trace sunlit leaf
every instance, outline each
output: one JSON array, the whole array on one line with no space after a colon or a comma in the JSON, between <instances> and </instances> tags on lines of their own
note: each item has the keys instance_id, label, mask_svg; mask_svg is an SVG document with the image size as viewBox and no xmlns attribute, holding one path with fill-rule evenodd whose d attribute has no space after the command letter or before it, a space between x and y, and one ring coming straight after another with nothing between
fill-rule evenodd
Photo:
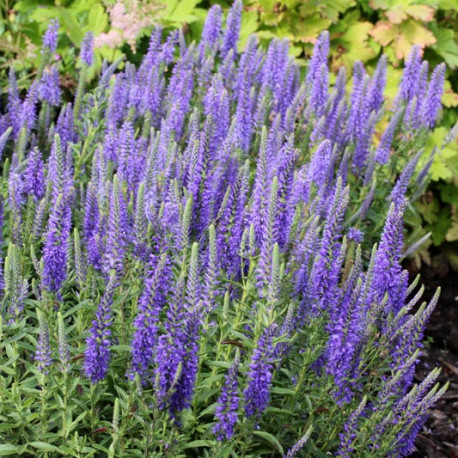
<instances>
[{"instance_id":1,"label":"sunlit leaf","mask_svg":"<svg viewBox=\"0 0 458 458\"><path fill-rule=\"evenodd\" d=\"M392 24L388 22L383 21L379 21L371 31L369 32L372 37L383 46L387 46L396 38L397 34L397 28Z\"/></svg>"},{"instance_id":2,"label":"sunlit leaf","mask_svg":"<svg viewBox=\"0 0 458 458\"><path fill-rule=\"evenodd\" d=\"M458 43L455 38L454 32L453 30L438 26L436 23L433 23L429 26L435 37L436 37L437 41L432 47L436 53L443 57L446 62L447 66L451 68L458 68Z\"/></svg>"},{"instance_id":3,"label":"sunlit leaf","mask_svg":"<svg viewBox=\"0 0 458 458\"><path fill-rule=\"evenodd\" d=\"M318 36L322 31L328 28L331 23L330 19L319 17L321 16L317 13L312 16L308 16L301 21L297 22L291 32L292 32L291 38L304 43L315 43Z\"/></svg>"},{"instance_id":4,"label":"sunlit leaf","mask_svg":"<svg viewBox=\"0 0 458 458\"><path fill-rule=\"evenodd\" d=\"M424 5L411 5L405 7L405 10L408 15L415 19L426 22L429 22L433 20L435 11L432 7Z\"/></svg>"},{"instance_id":5,"label":"sunlit leaf","mask_svg":"<svg viewBox=\"0 0 458 458\"><path fill-rule=\"evenodd\" d=\"M240 35L239 45L240 49L244 48L246 41L250 35L254 33L257 29L258 25L258 16L257 12L253 11L243 13L242 20Z\"/></svg>"}]
</instances>

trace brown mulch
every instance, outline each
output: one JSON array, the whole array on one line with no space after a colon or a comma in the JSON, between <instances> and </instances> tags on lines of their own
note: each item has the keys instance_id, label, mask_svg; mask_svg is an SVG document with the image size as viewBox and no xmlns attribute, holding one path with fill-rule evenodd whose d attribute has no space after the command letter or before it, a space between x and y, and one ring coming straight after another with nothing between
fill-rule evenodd
<instances>
[{"instance_id":1,"label":"brown mulch","mask_svg":"<svg viewBox=\"0 0 458 458\"><path fill-rule=\"evenodd\" d=\"M428 325L426 330L425 337L427 341L416 371L416 382L422 381L434 367L441 367L439 381L442 385L448 381L450 385L448 390L432 409L429 418L417 437L415 445L416 450L411 456L415 458L458 458L458 274L450 270L446 277L439 278L432 269L423 269L422 280L426 288L425 293L425 299L430 299L438 286L442 287L441 297Z\"/></svg>"}]
</instances>

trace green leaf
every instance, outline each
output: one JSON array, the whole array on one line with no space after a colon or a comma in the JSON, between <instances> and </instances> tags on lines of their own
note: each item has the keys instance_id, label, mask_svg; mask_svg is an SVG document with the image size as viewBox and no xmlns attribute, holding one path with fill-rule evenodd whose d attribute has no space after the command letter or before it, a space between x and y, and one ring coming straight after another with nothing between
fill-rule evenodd
<instances>
[{"instance_id":1,"label":"green leaf","mask_svg":"<svg viewBox=\"0 0 458 458\"><path fill-rule=\"evenodd\" d=\"M325 17L326 17L336 23L339 17L339 14L343 13L350 8L356 5L356 0L327 0L320 2L319 7L322 11Z\"/></svg>"},{"instance_id":2,"label":"green leaf","mask_svg":"<svg viewBox=\"0 0 458 458\"><path fill-rule=\"evenodd\" d=\"M240 38L238 45L239 49L242 50L244 49L248 37L256 31L258 27L258 15L256 11L245 12L242 16L242 21L241 25Z\"/></svg>"},{"instance_id":3,"label":"green leaf","mask_svg":"<svg viewBox=\"0 0 458 458\"><path fill-rule=\"evenodd\" d=\"M262 431L254 431L254 435L258 436L264 439L274 446L278 452L279 452L283 455L284 455L284 451L282 446L276 437L269 433Z\"/></svg>"},{"instance_id":4,"label":"green leaf","mask_svg":"<svg viewBox=\"0 0 458 458\"><path fill-rule=\"evenodd\" d=\"M287 388L276 387L272 387L271 390L272 394L273 393L284 395L290 395L294 396L295 395L295 391Z\"/></svg>"},{"instance_id":5,"label":"green leaf","mask_svg":"<svg viewBox=\"0 0 458 458\"><path fill-rule=\"evenodd\" d=\"M27 445L29 445L39 450L45 451L48 452L55 452L60 453L60 449L54 445L43 442L38 441L36 442L31 442Z\"/></svg>"},{"instance_id":6,"label":"green leaf","mask_svg":"<svg viewBox=\"0 0 458 458\"><path fill-rule=\"evenodd\" d=\"M127 345L115 345L111 346L112 351L113 350L122 352L126 352L130 353L132 350L131 346Z\"/></svg>"},{"instance_id":7,"label":"green leaf","mask_svg":"<svg viewBox=\"0 0 458 458\"><path fill-rule=\"evenodd\" d=\"M79 414L77 418L69 424L67 428L68 432L71 432L82 419L87 415L88 411L87 410L84 412Z\"/></svg>"},{"instance_id":8,"label":"green leaf","mask_svg":"<svg viewBox=\"0 0 458 458\"><path fill-rule=\"evenodd\" d=\"M197 2L196 0L183 0L179 1L175 0L168 0L166 4L167 7L162 18L166 21L171 23L180 25L183 23L187 23L195 21L198 18L192 13L195 7Z\"/></svg>"},{"instance_id":9,"label":"green leaf","mask_svg":"<svg viewBox=\"0 0 458 458\"><path fill-rule=\"evenodd\" d=\"M454 68L458 67L458 44L455 38L453 30L438 26L437 23L432 23L429 27L436 37L437 41L432 47L436 53L443 57L449 67Z\"/></svg>"},{"instance_id":10,"label":"green leaf","mask_svg":"<svg viewBox=\"0 0 458 458\"><path fill-rule=\"evenodd\" d=\"M200 417L210 414L214 414L216 409L216 407L218 403L216 402L215 402L201 412L198 416L198 418L202 418Z\"/></svg>"},{"instance_id":11,"label":"green leaf","mask_svg":"<svg viewBox=\"0 0 458 458\"><path fill-rule=\"evenodd\" d=\"M184 449L194 448L203 447L215 447L216 443L216 441L212 440L195 440L190 442L183 446Z\"/></svg>"},{"instance_id":12,"label":"green leaf","mask_svg":"<svg viewBox=\"0 0 458 458\"><path fill-rule=\"evenodd\" d=\"M452 10L452 11L456 12L457 7L457 3L456 0L440 0L438 7L442 10Z\"/></svg>"},{"instance_id":13,"label":"green leaf","mask_svg":"<svg viewBox=\"0 0 458 458\"><path fill-rule=\"evenodd\" d=\"M87 30L92 32L97 35L105 31L108 25L108 16L105 11L101 4L96 4L90 9L90 13L88 19Z\"/></svg>"},{"instance_id":14,"label":"green leaf","mask_svg":"<svg viewBox=\"0 0 458 458\"><path fill-rule=\"evenodd\" d=\"M29 14L36 9L38 9L38 7L42 9L45 7L52 7L54 2L51 0L42 0L38 3L36 0L25 0L17 2L14 5L14 10L18 12L29 13Z\"/></svg>"},{"instance_id":15,"label":"green leaf","mask_svg":"<svg viewBox=\"0 0 458 458\"><path fill-rule=\"evenodd\" d=\"M16 455L16 456L22 453L24 453L25 449L24 446L18 446L10 444L0 444L0 456Z\"/></svg>"},{"instance_id":16,"label":"green leaf","mask_svg":"<svg viewBox=\"0 0 458 458\"><path fill-rule=\"evenodd\" d=\"M428 230L432 232L432 239L433 243L437 246L441 244L445 241L446 235L449 230L452 226L452 222L450 216L450 210L447 208L443 208L439 215L438 221L433 226L427 227L427 231Z\"/></svg>"},{"instance_id":17,"label":"green leaf","mask_svg":"<svg viewBox=\"0 0 458 458\"><path fill-rule=\"evenodd\" d=\"M37 8L33 9L30 15L30 20L38 23L43 25L43 29L46 29L48 22L59 15L59 11L57 7L51 6L46 6L42 8Z\"/></svg>"},{"instance_id":18,"label":"green leaf","mask_svg":"<svg viewBox=\"0 0 458 458\"><path fill-rule=\"evenodd\" d=\"M69 38L75 45L79 46L84 36L84 32L78 23L75 16L68 10L62 7L58 7L60 22L65 29Z\"/></svg>"}]
</instances>

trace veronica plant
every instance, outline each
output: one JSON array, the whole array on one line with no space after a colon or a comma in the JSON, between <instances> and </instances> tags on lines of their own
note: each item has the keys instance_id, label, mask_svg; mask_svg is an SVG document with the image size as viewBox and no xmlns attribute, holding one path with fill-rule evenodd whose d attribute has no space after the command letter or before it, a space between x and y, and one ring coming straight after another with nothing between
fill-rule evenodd
<instances>
[{"instance_id":1,"label":"veronica plant","mask_svg":"<svg viewBox=\"0 0 458 458\"><path fill-rule=\"evenodd\" d=\"M385 106L386 59L382 58L373 76L356 61L349 95L343 69L332 87L328 68L329 34L321 34L304 78L289 54L287 42L274 39L266 50L258 46L257 36L251 36L243 55L236 51L241 18L241 2L236 0L225 22L217 5L210 10L200 45L186 43L180 33L163 38L161 28L153 32L148 52L139 67L104 65L98 84L88 90L84 74L92 62L92 36L87 34L81 53L81 77L74 101L64 103L58 95L58 81L46 64L37 86L32 84L24 99L11 84L6 111L1 115L4 181L2 239L11 243L2 263L1 416L10 423L0 431L3 450L11 454L90 456L324 456L402 456L408 454L430 408L447 387L438 387L436 369L419 386L412 383L424 329L438 298L419 306L422 290L399 265L404 252L404 214L427 181L428 168L416 171L418 152L438 118L444 71L441 65L430 76L415 47L409 60L394 107ZM45 38L43 54L53 54L57 23L52 23Z\"/></svg>"}]
</instances>

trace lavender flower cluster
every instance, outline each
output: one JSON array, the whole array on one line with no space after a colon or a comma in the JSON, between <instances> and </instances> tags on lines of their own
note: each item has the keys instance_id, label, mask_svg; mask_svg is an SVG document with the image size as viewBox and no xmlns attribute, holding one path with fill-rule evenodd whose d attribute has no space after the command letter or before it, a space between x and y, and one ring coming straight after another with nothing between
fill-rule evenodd
<instances>
[{"instance_id":1,"label":"lavender flower cluster","mask_svg":"<svg viewBox=\"0 0 458 458\"><path fill-rule=\"evenodd\" d=\"M424 327L438 298L412 312L420 297L400 264L403 248L403 221L409 185L420 155L412 154L395 183L376 190L376 177L389 177L391 158L424 140L439 115L445 68L441 64L429 75L419 47L412 47L388 124L376 141L386 112L383 95L386 79L386 57L381 58L372 76L359 61L354 64L352 94L346 95L347 76L343 67L331 87L328 62L329 33L320 34L303 79L300 66L288 55L288 42L274 39L265 50L255 35L249 37L243 54L238 47L243 2L235 0L223 27L222 9L216 5L210 9L200 44L187 44L181 32L164 37L161 28L154 29L147 53L138 68L128 62L116 73L119 62L104 66L97 86L88 92L81 80L73 103L63 103L57 68L49 60L57 45L58 23L53 20L43 42L44 71L22 100L11 70L7 109L0 119L0 148L8 158L8 197L5 204L13 250L20 250L23 257L31 256L35 279L25 278L16 254L7 256L2 279L4 297L10 316L19 321L29 293L44 304L51 296L62 312L78 289L94 301L93 314L87 323L84 371L92 383L102 383L110 371L115 345L124 337L132 350L124 377L137 380L155 395L152 407L167 414L179 426L181 413L196 403L196 392L218 380L211 434L220 442L262 424L267 409L290 401L305 428L288 455L293 457L309 441L320 441L308 427L317 406L308 411L303 402L309 391L328 381L332 404L347 412L338 443L328 445L339 456L348 456L362 445L376 456L382 442L388 443L393 456L407 455L429 408L443 392L434 386L436 372L418 387L412 381ZM378 191L387 199L387 216L379 243L372 248L365 242L364 231L372 230L366 217ZM40 331L36 357L41 371L50 371L51 352L48 326L40 312ZM127 310L114 299L137 279L144 286L133 309ZM84 68L93 66L92 35L85 36L80 57ZM223 361L229 369L223 377L209 362ZM131 323L127 337L117 320ZM221 341L211 329L217 321L221 329ZM429 162L420 173L422 183L427 178ZM319 343L309 339L318 326ZM70 363L65 342L65 360L66 372ZM384 358L374 359L374 347ZM106 283L102 294L95 286ZM244 350L231 351L231 343Z\"/></svg>"}]
</instances>

